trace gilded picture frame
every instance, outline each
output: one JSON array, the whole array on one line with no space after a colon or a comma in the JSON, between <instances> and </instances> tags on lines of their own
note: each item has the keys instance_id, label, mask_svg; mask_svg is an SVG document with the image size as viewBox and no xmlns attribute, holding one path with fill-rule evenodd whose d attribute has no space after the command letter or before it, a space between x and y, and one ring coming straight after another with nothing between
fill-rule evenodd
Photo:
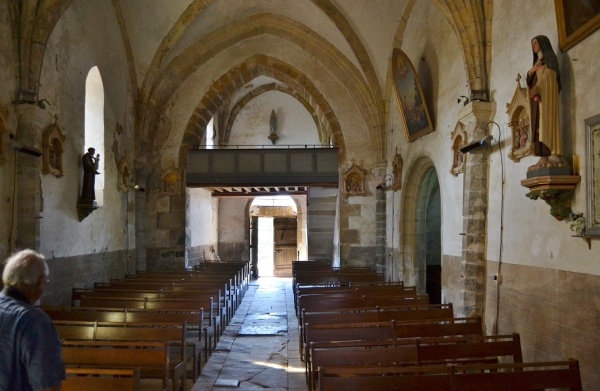
<instances>
[{"instance_id":1,"label":"gilded picture frame","mask_svg":"<svg viewBox=\"0 0 600 391\"><path fill-rule=\"evenodd\" d=\"M433 131L434 130L431 119L419 80L414 67L410 60L404 52L397 48L394 48L392 58L392 76L398 104L408 142L414 141Z\"/></svg>"},{"instance_id":2,"label":"gilded picture frame","mask_svg":"<svg viewBox=\"0 0 600 391\"><path fill-rule=\"evenodd\" d=\"M560 49L564 52L573 47L595 31L600 27L600 0L592 0L588 1L580 0L555 0L555 7L557 22Z\"/></svg>"},{"instance_id":3,"label":"gilded picture frame","mask_svg":"<svg viewBox=\"0 0 600 391\"><path fill-rule=\"evenodd\" d=\"M586 236L600 236L600 113L585 120L586 134L586 154L585 158L586 176L587 209L586 218L586 227L585 232Z\"/></svg>"}]
</instances>

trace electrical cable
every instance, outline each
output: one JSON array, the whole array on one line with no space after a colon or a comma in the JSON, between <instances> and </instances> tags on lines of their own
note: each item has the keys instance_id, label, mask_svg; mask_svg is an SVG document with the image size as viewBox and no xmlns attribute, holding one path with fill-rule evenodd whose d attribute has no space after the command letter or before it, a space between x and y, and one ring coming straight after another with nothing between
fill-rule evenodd
<instances>
[{"instance_id":1,"label":"electrical cable","mask_svg":"<svg viewBox=\"0 0 600 391\"><path fill-rule=\"evenodd\" d=\"M496 316L493 329L493 335L498 335L498 323L500 304L500 284L503 248L504 213L504 198L505 182L504 165L501 144L501 129L498 123L491 121L487 124L494 124L498 129L499 134L498 139L498 144L501 163L501 192L500 225L499 252L498 260L497 277L496 284L497 282L496 297Z\"/></svg>"}]
</instances>

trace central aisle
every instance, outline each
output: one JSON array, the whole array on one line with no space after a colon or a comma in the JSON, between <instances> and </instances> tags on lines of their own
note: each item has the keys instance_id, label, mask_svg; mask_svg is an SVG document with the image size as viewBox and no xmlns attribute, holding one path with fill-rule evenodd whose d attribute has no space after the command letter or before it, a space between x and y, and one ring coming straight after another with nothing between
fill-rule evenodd
<instances>
[{"instance_id":1,"label":"central aisle","mask_svg":"<svg viewBox=\"0 0 600 391\"><path fill-rule=\"evenodd\" d=\"M274 390L307 391L303 364L300 360L298 349L298 323L294 308L291 278L262 277L251 282L243 300L209 360L202 370L202 374L192 389L194 391L259 390Z\"/></svg>"}]
</instances>

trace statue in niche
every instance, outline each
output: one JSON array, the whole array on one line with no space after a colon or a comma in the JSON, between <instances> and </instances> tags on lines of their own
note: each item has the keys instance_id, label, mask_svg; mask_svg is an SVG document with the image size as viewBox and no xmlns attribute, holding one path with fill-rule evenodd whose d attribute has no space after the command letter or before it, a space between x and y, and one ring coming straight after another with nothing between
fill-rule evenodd
<instances>
[{"instance_id":1,"label":"statue in niche","mask_svg":"<svg viewBox=\"0 0 600 391\"><path fill-rule=\"evenodd\" d=\"M84 173L82 186L82 190L79 202L81 204L95 204L95 176L101 174L98 172L100 156L98 153L94 156L96 148L90 147L87 153L83 155L82 162Z\"/></svg>"},{"instance_id":2,"label":"statue in niche","mask_svg":"<svg viewBox=\"0 0 600 391\"><path fill-rule=\"evenodd\" d=\"M518 73L516 79L517 85L510 103L506 104L507 112L509 119L508 125L511 130L511 149L508 155L509 158L518 163L522 158L533 154L533 147L531 131L530 100L528 96L527 88L521 87L520 81L522 76Z\"/></svg>"},{"instance_id":3,"label":"statue in niche","mask_svg":"<svg viewBox=\"0 0 600 391\"><path fill-rule=\"evenodd\" d=\"M527 82L531 111L531 122L532 140L534 147L534 155L541 157L537 164L532 166L529 170L545 167L569 167L563 157L563 146L559 115L559 94L561 87L560 73L558 60L547 36L539 35L530 40L533 54L533 67L527 71Z\"/></svg>"},{"instance_id":4,"label":"statue in niche","mask_svg":"<svg viewBox=\"0 0 600 391\"><path fill-rule=\"evenodd\" d=\"M452 152L452 162L450 172L452 175L457 176L459 174L464 172L465 156L460 150L466 143L467 137L468 137L464 126L461 122L458 122L454 130L451 134L452 144L451 148Z\"/></svg>"},{"instance_id":5,"label":"statue in niche","mask_svg":"<svg viewBox=\"0 0 600 391\"><path fill-rule=\"evenodd\" d=\"M42 170L43 174L51 174L59 178L64 176L63 160L65 137L62 133L60 128L56 122L48 127L42 133L43 147ZM56 115L54 119L58 119Z\"/></svg>"}]
</instances>

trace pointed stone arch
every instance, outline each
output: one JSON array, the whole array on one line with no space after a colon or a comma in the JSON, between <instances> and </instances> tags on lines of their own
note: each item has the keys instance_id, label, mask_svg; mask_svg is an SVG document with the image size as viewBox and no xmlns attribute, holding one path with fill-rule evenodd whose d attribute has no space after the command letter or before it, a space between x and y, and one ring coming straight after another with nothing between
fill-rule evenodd
<instances>
[{"instance_id":1,"label":"pointed stone arch","mask_svg":"<svg viewBox=\"0 0 600 391\"><path fill-rule=\"evenodd\" d=\"M180 168L185 165L187 150L201 144L201 141L208 123L218 112L220 104L231 101L237 95L237 91L257 76L268 76L281 82L286 83L288 88L296 94L307 96L306 101L310 103L311 110L310 115L318 118L329 129L340 150L340 156L345 157L345 146L341 127L336 115L326 99L308 77L297 69L282 61L262 54L258 54L249 58L231 69L213 83L192 114L185 129L179 155Z\"/></svg>"},{"instance_id":2,"label":"pointed stone arch","mask_svg":"<svg viewBox=\"0 0 600 391\"><path fill-rule=\"evenodd\" d=\"M272 35L289 42L314 57L331 72L346 89L355 102L368 127L369 139L373 141L376 155L382 159L384 155L384 143L382 118L379 114L370 88L359 69L342 53L326 39L299 22L281 15L262 13L236 21L235 26L227 25L207 35L190 46L166 66L152 85L147 85L145 90L141 92L144 116L140 123L142 134L149 139L158 140L164 139L154 134L160 113L172 95L183 82L213 57L244 40L266 34ZM304 86L314 86L310 79L297 69L288 64L272 58L272 72L279 75L285 85L288 78L299 81ZM230 89L236 90L255 77L246 70L256 67L251 63L244 63L242 72L244 79L234 80L221 78L208 90L208 94L212 94L214 90L223 91L222 85L228 85ZM219 104L214 101L209 109L214 115ZM334 138L340 142L340 137L333 132ZM328 111L324 111L326 116L330 115ZM154 150L160 146L153 145Z\"/></svg>"}]
</instances>

